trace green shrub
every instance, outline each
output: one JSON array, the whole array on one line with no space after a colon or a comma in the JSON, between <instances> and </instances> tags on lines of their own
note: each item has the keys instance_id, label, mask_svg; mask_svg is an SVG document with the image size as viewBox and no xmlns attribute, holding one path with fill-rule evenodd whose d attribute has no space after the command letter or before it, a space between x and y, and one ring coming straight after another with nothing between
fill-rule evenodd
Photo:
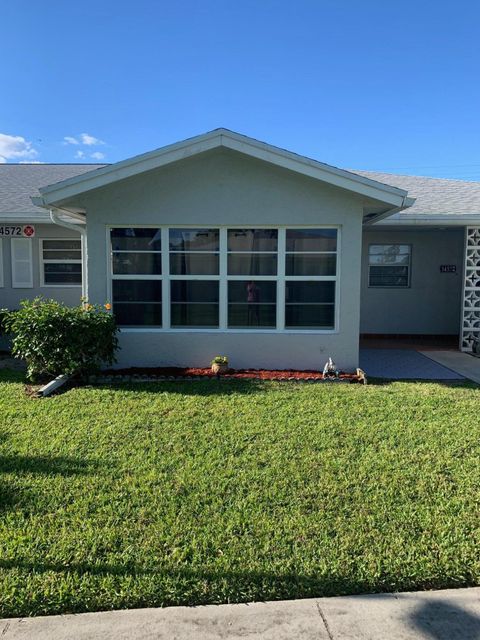
<instances>
[{"instance_id":1,"label":"green shrub","mask_svg":"<svg viewBox=\"0 0 480 640\"><path fill-rule=\"evenodd\" d=\"M7 317L10 312L6 309L2 308L0 308L0 337L6 334L7 332L5 325L5 322Z\"/></svg>"},{"instance_id":2,"label":"green shrub","mask_svg":"<svg viewBox=\"0 0 480 640\"><path fill-rule=\"evenodd\" d=\"M83 377L98 370L103 365L112 365L115 361L115 353L118 348L117 327L113 315L109 313L110 305L104 307L91 305L85 302L78 307L69 307L57 301L38 298L32 300L21 301L19 310L8 312L4 320L5 327L12 337L12 354L16 357L24 359L27 364L27 375L32 380L45 376L56 376L62 374L78 375Z\"/></svg>"}]
</instances>

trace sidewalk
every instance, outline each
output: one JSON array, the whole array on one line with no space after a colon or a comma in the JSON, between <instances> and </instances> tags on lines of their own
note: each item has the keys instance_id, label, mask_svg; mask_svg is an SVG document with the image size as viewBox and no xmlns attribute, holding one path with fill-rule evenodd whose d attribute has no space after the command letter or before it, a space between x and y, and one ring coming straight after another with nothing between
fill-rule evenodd
<instances>
[{"instance_id":1,"label":"sidewalk","mask_svg":"<svg viewBox=\"0 0 480 640\"><path fill-rule=\"evenodd\" d=\"M0 620L0 639L5 640L237 640L241 639L274 640L480 640L480 589L476 588L426 592L368 595L248 604L132 610L34 618Z\"/></svg>"}]
</instances>

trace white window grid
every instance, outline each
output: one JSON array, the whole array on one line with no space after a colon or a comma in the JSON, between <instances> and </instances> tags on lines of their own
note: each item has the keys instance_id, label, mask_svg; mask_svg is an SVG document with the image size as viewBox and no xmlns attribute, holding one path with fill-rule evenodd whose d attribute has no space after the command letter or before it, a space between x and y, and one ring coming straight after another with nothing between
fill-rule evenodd
<instances>
[{"instance_id":1,"label":"white window grid","mask_svg":"<svg viewBox=\"0 0 480 640\"><path fill-rule=\"evenodd\" d=\"M40 238L40 245L39 257L40 265L40 286L46 288L61 288L82 287L81 283L45 283L45 270L44 266L47 264L56 264L60 263L65 264L80 264L82 267L82 279L83 277L83 262L82 258L83 248L83 244L80 238L51 237L49 238ZM56 259L44 259L44 241L69 242L79 242L81 257L78 259L66 259L62 258ZM53 252L58 251L65 251L65 249L45 249L45 251Z\"/></svg>"},{"instance_id":2,"label":"white window grid","mask_svg":"<svg viewBox=\"0 0 480 640\"><path fill-rule=\"evenodd\" d=\"M109 275L107 283L107 298L112 302L112 280L162 280L162 326L121 327L123 332L197 332L201 333L210 332L247 333L288 333L313 334L333 334L339 332L340 307L341 227L338 225L299 225L283 226L261 225L230 225L226 226L204 225L181 225L177 224L165 226L150 224L114 224L106 226L107 271ZM334 328L285 328L285 290L287 281L331 281L335 282L334 309ZM219 281L219 326L215 328L172 327L170 321L170 282L176 280ZM255 327L251 328L228 328L228 283L231 280L277 281L276 328ZM288 252L296 254L300 253L337 254L335 276L315 276L309 275L285 276L286 248L286 229L337 229L337 252L318 251ZM113 228L152 228L161 230L161 251L145 251L145 253L161 253L162 274L113 274L113 254L110 235ZM278 231L278 252L256 251L227 251L227 231L237 229L274 229ZM169 230L178 228L193 229L219 229L219 243L220 251L169 251ZM277 253L277 275L228 275L228 253ZM198 274L170 274L170 253L203 253L211 255L219 252L219 273L214 275ZM124 252L138 253L140 252L124 250Z\"/></svg>"}]
</instances>

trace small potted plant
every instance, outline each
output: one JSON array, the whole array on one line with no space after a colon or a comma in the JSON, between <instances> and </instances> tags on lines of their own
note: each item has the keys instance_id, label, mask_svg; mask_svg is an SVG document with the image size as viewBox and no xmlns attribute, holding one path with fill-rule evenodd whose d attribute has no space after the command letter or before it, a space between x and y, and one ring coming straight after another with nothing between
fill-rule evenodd
<instances>
[{"instance_id":1,"label":"small potted plant","mask_svg":"<svg viewBox=\"0 0 480 640\"><path fill-rule=\"evenodd\" d=\"M228 356L222 356L216 355L211 362L211 368L212 372L218 376L222 373L226 373L228 370Z\"/></svg>"}]
</instances>

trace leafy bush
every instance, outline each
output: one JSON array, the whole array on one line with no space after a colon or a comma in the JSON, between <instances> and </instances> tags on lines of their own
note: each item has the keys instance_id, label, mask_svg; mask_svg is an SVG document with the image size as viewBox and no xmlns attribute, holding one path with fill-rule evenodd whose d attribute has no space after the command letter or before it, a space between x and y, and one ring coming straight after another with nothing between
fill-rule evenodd
<instances>
[{"instance_id":1,"label":"leafy bush","mask_svg":"<svg viewBox=\"0 0 480 640\"><path fill-rule=\"evenodd\" d=\"M6 309L2 308L0 308L0 336L6 335L7 331L5 325L5 323L7 316L10 312Z\"/></svg>"},{"instance_id":2,"label":"leafy bush","mask_svg":"<svg viewBox=\"0 0 480 640\"><path fill-rule=\"evenodd\" d=\"M21 301L20 310L7 312L4 322L7 331L12 334L12 354L27 361L27 376L33 380L46 375L51 376L65 374L85 376L98 370L102 364L111 365L116 361L115 353L118 348L117 329L114 317L109 313L110 305L104 307L91 305L85 302L76 307L69 307L59 301L37 299Z\"/></svg>"},{"instance_id":3,"label":"leafy bush","mask_svg":"<svg viewBox=\"0 0 480 640\"><path fill-rule=\"evenodd\" d=\"M223 356L217 355L212 359L211 364L212 365L217 364L223 366L228 366L228 358L227 356Z\"/></svg>"}]
</instances>

